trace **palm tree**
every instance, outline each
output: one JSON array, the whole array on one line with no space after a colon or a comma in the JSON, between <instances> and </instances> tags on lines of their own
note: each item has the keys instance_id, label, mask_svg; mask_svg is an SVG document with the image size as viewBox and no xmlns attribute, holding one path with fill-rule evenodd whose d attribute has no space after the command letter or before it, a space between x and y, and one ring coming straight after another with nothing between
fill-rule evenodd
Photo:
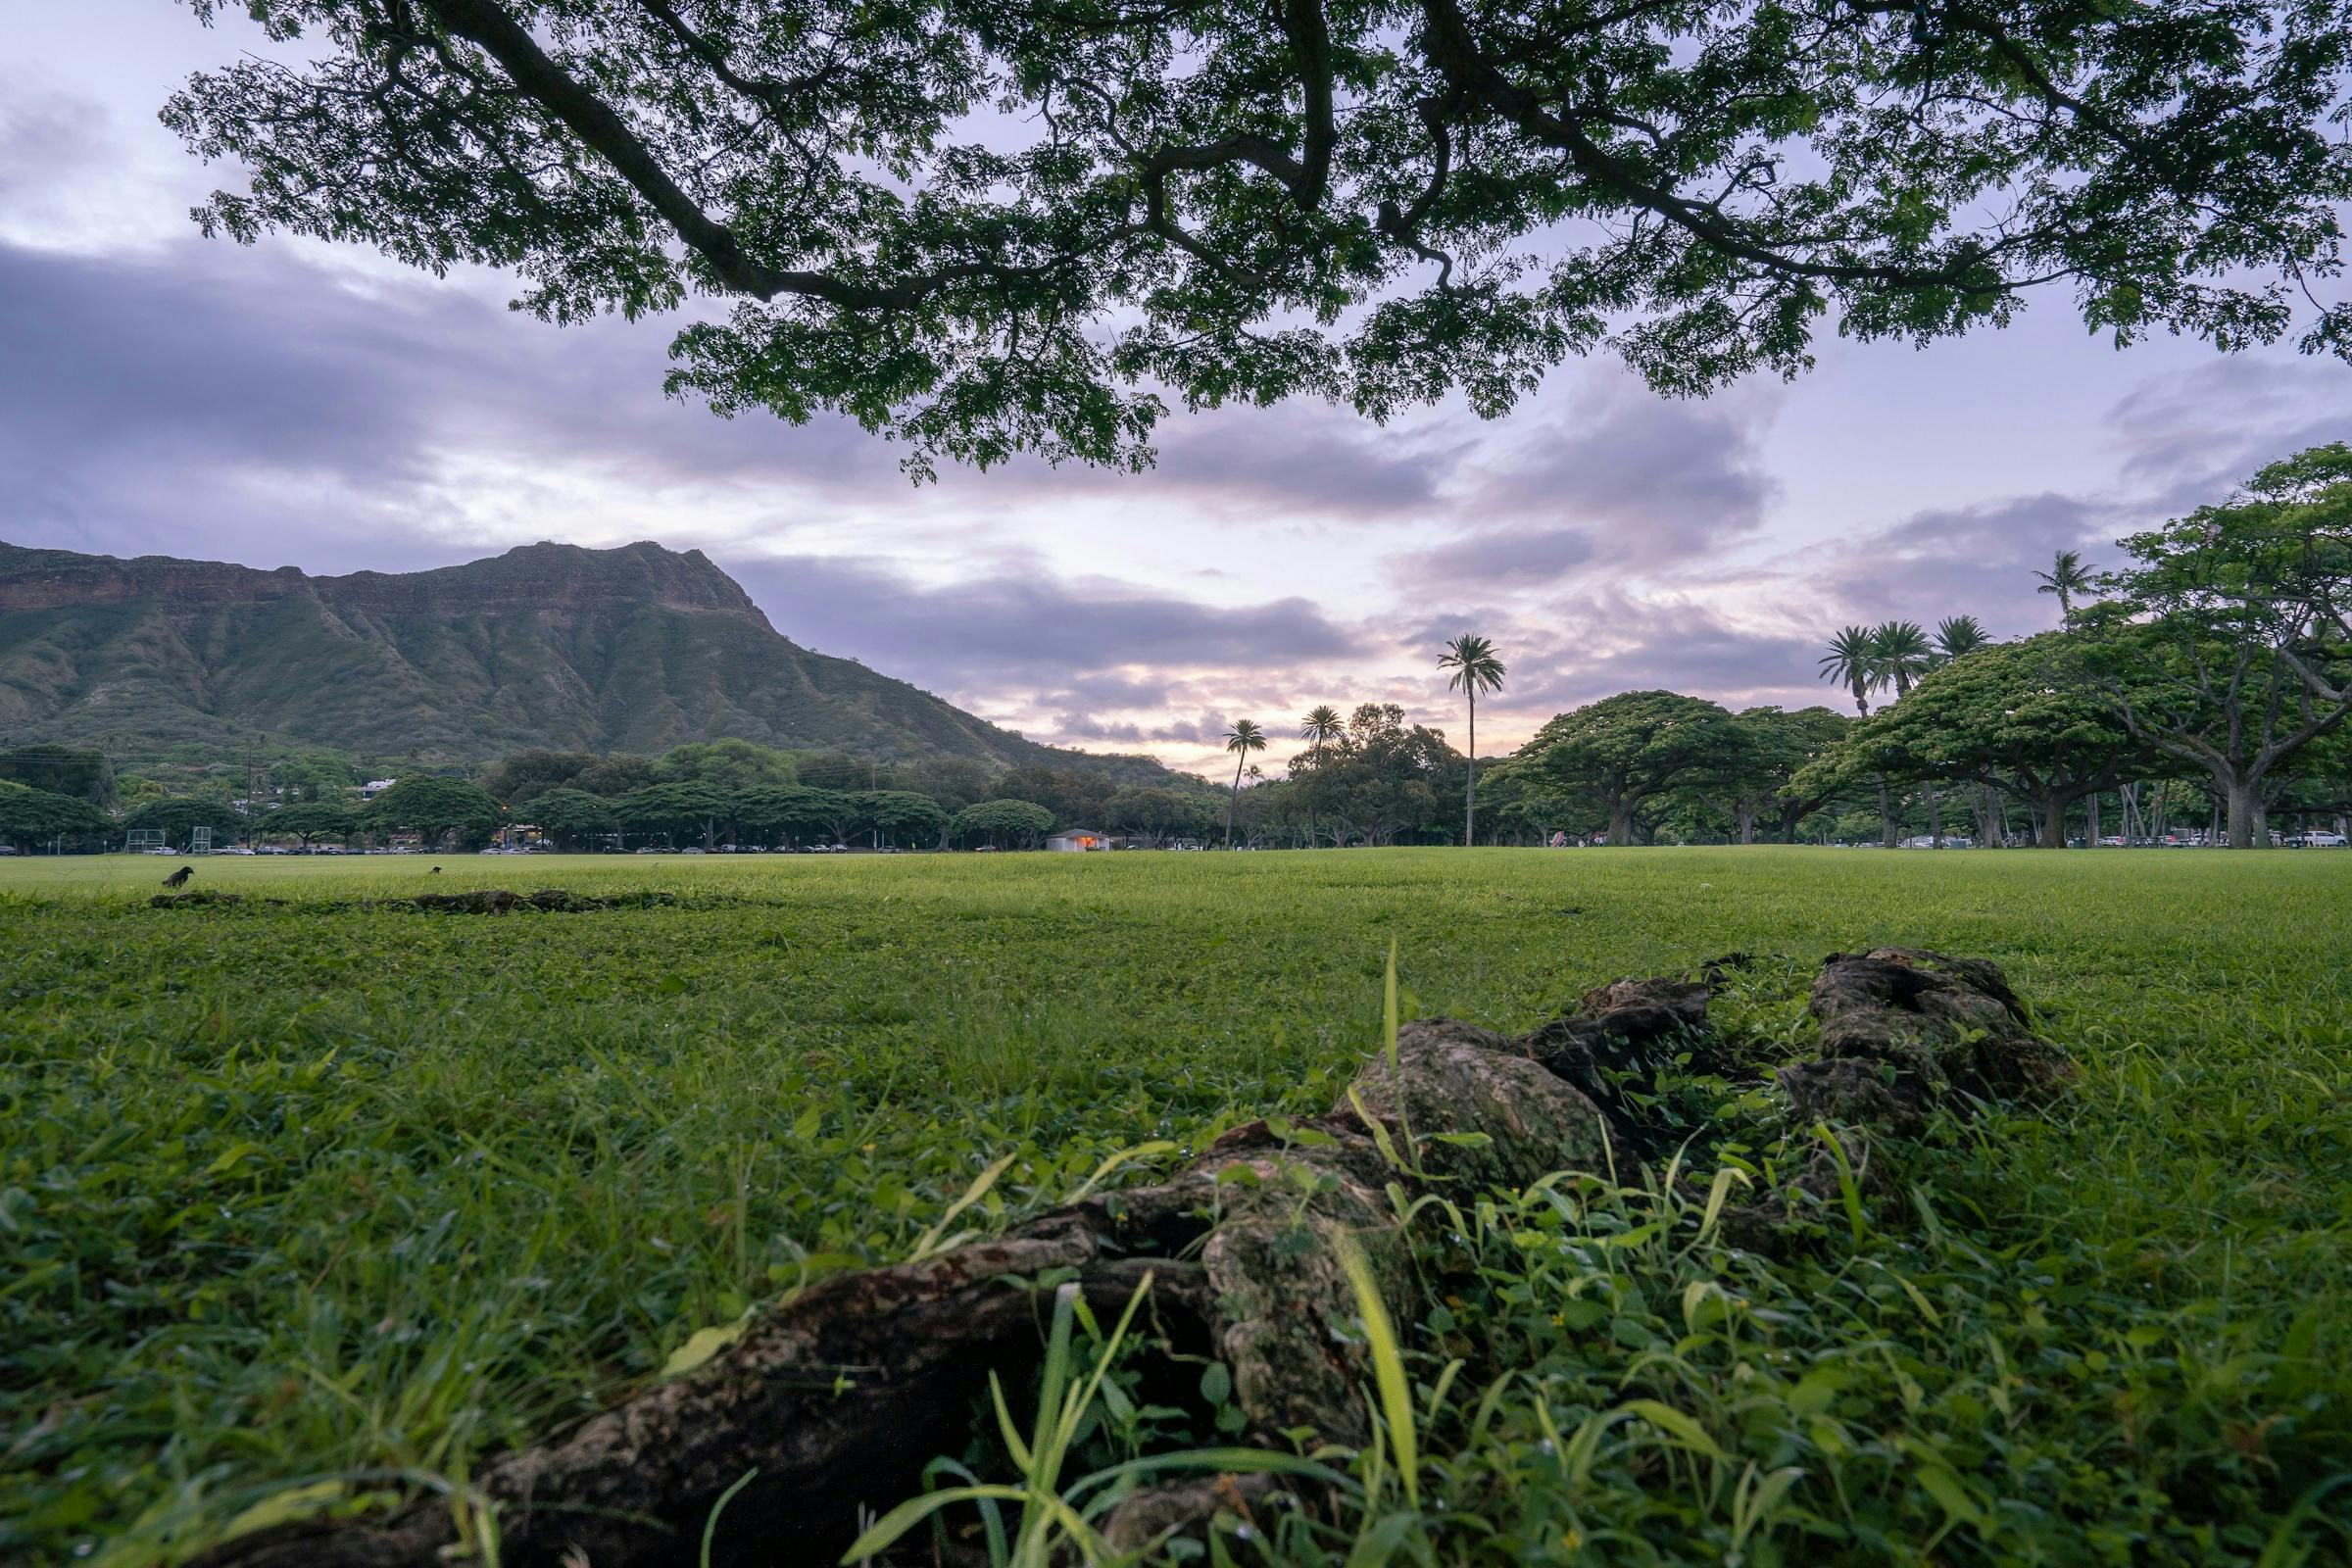
<instances>
[{"instance_id":1,"label":"palm tree","mask_svg":"<svg viewBox=\"0 0 2352 1568\"><path fill-rule=\"evenodd\" d=\"M2071 601L2075 594L2088 592L2093 586L2093 581L2079 553L2071 550L2060 550L2054 554L2052 570L2034 572L2040 583L2035 592L2057 595L2061 606L2062 621L2071 620Z\"/></svg>"},{"instance_id":2,"label":"palm tree","mask_svg":"<svg viewBox=\"0 0 2352 1568\"><path fill-rule=\"evenodd\" d=\"M1991 645L1989 635L1973 615L1962 614L1946 617L1939 622L1934 638L1940 662L1948 664ZM1990 786L1980 784L1977 789L1978 843L1988 843L1993 836L1988 825L1991 821L1992 794Z\"/></svg>"},{"instance_id":3,"label":"palm tree","mask_svg":"<svg viewBox=\"0 0 2352 1568\"><path fill-rule=\"evenodd\" d=\"M1870 635L1878 683L1894 685L1898 699L1908 695L1915 677L1933 666L1934 649L1922 627L1916 622L1889 620L1873 629Z\"/></svg>"},{"instance_id":4,"label":"palm tree","mask_svg":"<svg viewBox=\"0 0 2352 1568\"><path fill-rule=\"evenodd\" d=\"M1829 644L1829 652L1820 662L1821 678L1844 685L1853 695L1860 716L1870 717L1869 692L1883 683L1877 661L1875 634L1870 628L1850 624L1841 629Z\"/></svg>"},{"instance_id":5,"label":"palm tree","mask_svg":"<svg viewBox=\"0 0 2352 1568\"><path fill-rule=\"evenodd\" d=\"M1889 620L1873 629L1872 638L1879 678L1894 686L1898 701L1909 695L1914 678L1935 666L1935 650L1919 623ZM1939 802L1932 782L1922 785L1930 820L1932 843L1940 849L1942 836ZM1891 844L1892 831L1890 817L1883 823L1883 839Z\"/></svg>"},{"instance_id":6,"label":"palm tree","mask_svg":"<svg viewBox=\"0 0 2352 1568\"><path fill-rule=\"evenodd\" d=\"M1244 767L1250 752L1265 750L1268 737L1254 720L1242 718L1234 721L1225 738L1226 750L1238 758L1226 822L1226 843L1228 850L1232 847L1234 814Z\"/></svg>"},{"instance_id":7,"label":"palm tree","mask_svg":"<svg viewBox=\"0 0 2352 1568\"><path fill-rule=\"evenodd\" d=\"M1315 707L1302 716L1299 737L1309 742L1314 756L1319 760L1324 747L1344 734L1344 721L1336 710L1328 704Z\"/></svg>"},{"instance_id":8,"label":"palm tree","mask_svg":"<svg viewBox=\"0 0 2352 1568\"><path fill-rule=\"evenodd\" d=\"M1480 691L1493 692L1501 689L1507 670L1495 656L1490 638L1465 632L1446 643L1438 662L1439 668L1450 670L1448 689L1464 691L1468 705L1468 769L1465 788L1465 848L1474 844L1475 797L1475 704Z\"/></svg>"},{"instance_id":9,"label":"palm tree","mask_svg":"<svg viewBox=\"0 0 2352 1568\"><path fill-rule=\"evenodd\" d=\"M1944 618L1939 622L1935 635L1936 650L1945 662L1955 661L1989 645L1991 639L1975 616L1963 614Z\"/></svg>"},{"instance_id":10,"label":"palm tree","mask_svg":"<svg viewBox=\"0 0 2352 1568\"><path fill-rule=\"evenodd\" d=\"M1870 716L1869 693L1886 683L1877 649L1877 633L1871 628L1848 624L1832 639L1828 653L1820 662L1821 678L1844 684L1854 697L1859 714L1866 719ZM1886 780L1883 773L1877 776L1877 788L1882 819L1883 845L1891 848L1893 844L1893 826Z\"/></svg>"}]
</instances>

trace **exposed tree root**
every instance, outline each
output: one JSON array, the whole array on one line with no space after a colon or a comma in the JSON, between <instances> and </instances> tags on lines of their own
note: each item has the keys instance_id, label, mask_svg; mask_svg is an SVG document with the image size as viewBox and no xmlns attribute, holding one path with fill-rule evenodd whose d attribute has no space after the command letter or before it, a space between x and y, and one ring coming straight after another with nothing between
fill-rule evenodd
<instances>
[{"instance_id":1,"label":"exposed tree root","mask_svg":"<svg viewBox=\"0 0 2352 1568\"><path fill-rule=\"evenodd\" d=\"M303 901L301 907L307 912L360 909L466 913L501 915L517 912L578 912L664 906L679 902L673 894L645 892L613 896L579 895L563 889L544 888L526 895L499 889L443 894L426 893L409 897L340 901ZM184 893L156 895L148 901L153 908L172 908L252 904L284 907L290 901L276 898L250 899L244 895L217 890L198 890Z\"/></svg>"},{"instance_id":2,"label":"exposed tree root","mask_svg":"<svg viewBox=\"0 0 2352 1568\"><path fill-rule=\"evenodd\" d=\"M1443 1018L1407 1025L1331 1111L1294 1127L1255 1122L1234 1129L1165 1183L1092 1197L1010 1231L920 1261L823 1279L767 1313L708 1366L590 1419L563 1440L493 1460L475 1482L496 1512L502 1563L620 1568L694 1562L704 1522L722 1493L756 1468L759 1476L728 1503L713 1545L717 1562L829 1562L857 1534L861 1510L883 1511L916 1492L925 1461L963 1450L992 1369L1013 1390L1035 1369L1054 1287L1072 1280L1099 1311L1117 1312L1149 1270L1153 1332L1179 1353L1223 1361L1250 1438L1282 1446L1278 1433L1305 1426L1340 1444L1369 1437L1360 1392L1367 1370L1343 1325L1356 1308L1329 1237L1343 1227L1361 1242L1397 1318L1417 1318L1396 1207L1385 1189L1522 1187L1561 1169L1601 1170L1662 1151L1621 1079L1685 1051L1709 1059L1704 982L1623 981L1587 994L1579 1010L1515 1041ZM1781 1079L1803 1113L1907 1128L1951 1088L1982 1096L2047 1092L2070 1072L2063 1056L2026 1032L2021 1011L1994 966L1896 949L1830 960L1813 990L1827 1059L1784 1067ZM377 1521L290 1525L228 1542L203 1560L242 1568L437 1568L459 1537L448 1500L430 1497ZM1112 1539L1134 1544L1198 1523L1248 1481L1220 1478L1162 1487L1128 1499L1108 1522ZM1767 1229L1793 1192L1751 1206L1743 1221ZM1171 1363L1145 1372L1167 1380L1171 1403L1197 1374Z\"/></svg>"}]
</instances>

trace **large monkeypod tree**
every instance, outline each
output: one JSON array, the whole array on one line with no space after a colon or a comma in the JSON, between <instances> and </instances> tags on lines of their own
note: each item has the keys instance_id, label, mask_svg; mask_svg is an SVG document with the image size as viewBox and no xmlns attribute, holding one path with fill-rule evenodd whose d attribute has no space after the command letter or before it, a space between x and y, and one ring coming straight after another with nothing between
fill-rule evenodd
<instances>
[{"instance_id":1,"label":"large monkeypod tree","mask_svg":"<svg viewBox=\"0 0 2352 1568\"><path fill-rule=\"evenodd\" d=\"M1720 777L1738 765L1743 739L1731 714L1716 704L1665 690L1624 693L1553 717L1518 752L1561 787L1587 796L1605 812L1609 846L1631 845L1644 836L1640 814L1643 806L1676 790Z\"/></svg>"},{"instance_id":2,"label":"large monkeypod tree","mask_svg":"<svg viewBox=\"0 0 2352 1568\"><path fill-rule=\"evenodd\" d=\"M2031 805L2038 825L2037 842L2042 848L2065 849L2068 808L2092 792L2112 788L2149 760L2148 748L2136 742L2111 705L2067 676L2079 643L2068 633L2046 633L2019 642L1985 647L1930 673L1903 699L1855 725L1842 741L1793 775L1789 788L1797 794L1831 794L1878 776L1930 785L1971 783L2001 790Z\"/></svg>"},{"instance_id":3,"label":"large monkeypod tree","mask_svg":"<svg viewBox=\"0 0 2352 1568\"><path fill-rule=\"evenodd\" d=\"M2132 563L2106 581L2117 596L2087 612L2088 647L2080 662L2131 733L2165 759L2203 771L2226 808L2230 846L2242 849L2267 844L2266 804L2286 773L2352 721L2352 446L2333 442L2265 466L2230 499L2122 541Z\"/></svg>"},{"instance_id":4,"label":"large monkeypod tree","mask_svg":"<svg viewBox=\"0 0 2352 1568\"><path fill-rule=\"evenodd\" d=\"M1669 0L1617 7L1577 0L187 0L202 18L238 8L300 47L298 65L253 58L192 78L164 113L195 152L247 172L196 212L205 229L246 240L272 229L367 243L422 269L481 262L519 273L522 306L552 320L688 309L670 385L727 414L762 407L795 421L829 409L907 443L918 475L941 454L985 466L1017 453L1137 466L1168 396L1194 406L1316 394L1377 416L1451 393L1497 415L1565 356L1610 346L1663 391L1698 393L1751 369L1801 370L1816 330L1919 341L2008 318L2036 285L2067 292L2086 324L2125 340L2168 328L2232 348L2293 335L2305 351L2352 355L2352 304L2314 305L2313 281L2337 272L2352 162L2331 135L2352 53L2352 0Z\"/></svg>"}]
</instances>

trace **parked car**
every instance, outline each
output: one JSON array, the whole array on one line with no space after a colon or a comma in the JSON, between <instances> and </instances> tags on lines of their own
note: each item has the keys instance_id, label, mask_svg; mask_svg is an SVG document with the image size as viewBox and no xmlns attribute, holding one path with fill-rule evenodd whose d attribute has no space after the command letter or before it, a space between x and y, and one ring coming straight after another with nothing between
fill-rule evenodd
<instances>
[{"instance_id":1,"label":"parked car","mask_svg":"<svg viewBox=\"0 0 2352 1568\"><path fill-rule=\"evenodd\" d=\"M2324 830L2311 830L2300 836L2300 842L2304 847L2327 848L2342 848L2347 846L2347 839L2346 835Z\"/></svg>"}]
</instances>

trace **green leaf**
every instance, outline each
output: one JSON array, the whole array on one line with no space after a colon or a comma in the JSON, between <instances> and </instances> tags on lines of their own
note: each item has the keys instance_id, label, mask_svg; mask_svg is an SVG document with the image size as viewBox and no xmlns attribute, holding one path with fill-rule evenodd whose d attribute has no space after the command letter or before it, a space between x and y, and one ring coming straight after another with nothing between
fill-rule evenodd
<instances>
[{"instance_id":1,"label":"green leaf","mask_svg":"<svg viewBox=\"0 0 2352 1568\"><path fill-rule=\"evenodd\" d=\"M230 1519L220 1534L222 1541L305 1519L324 1511L345 1495L348 1487L342 1480L325 1480L277 1492L249 1506Z\"/></svg>"},{"instance_id":2,"label":"green leaf","mask_svg":"<svg viewBox=\"0 0 2352 1568\"><path fill-rule=\"evenodd\" d=\"M679 1376L696 1369L743 1338L752 1321L752 1314L748 1313L730 1323L706 1327L695 1331L665 1361L659 1375L664 1379Z\"/></svg>"},{"instance_id":3,"label":"green leaf","mask_svg":"<svg viewBox=\"0 0 2352 1568\"><path fill-rule=\"evenodd\" d=\"M1653 1398L1626 1401L1617 1408L1625 1414L1644 1421L1673 1436L1682 1446L1717 1459L1725 1458L1723 1451L1710 1435L1690 1415Z\"/></svg>"}]
</instances>

